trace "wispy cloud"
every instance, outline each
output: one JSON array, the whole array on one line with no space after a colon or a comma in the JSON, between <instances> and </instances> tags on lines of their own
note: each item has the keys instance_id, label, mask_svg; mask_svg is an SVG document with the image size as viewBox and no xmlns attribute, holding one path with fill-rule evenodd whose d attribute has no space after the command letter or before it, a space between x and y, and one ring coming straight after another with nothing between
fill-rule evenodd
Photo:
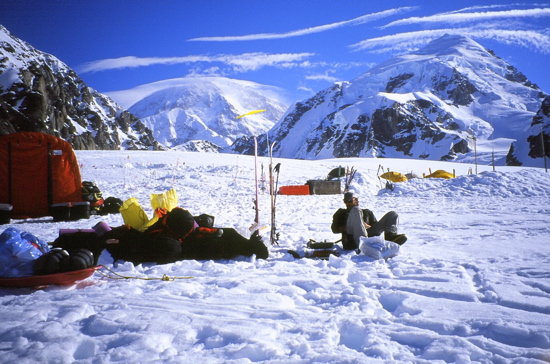
<instances>
[{"instance_id":1,"label":"wispy cloud","mask_svg":"<svg viewBox=\"0 0 550 364\"><path fill-rule=\"evenodd\" d=\"M368 39L349 46L355 50L373 50L377 53L388 52L394 53L399 52L410 51L426 44L430 41L446 34L455 34L464 35L474 39L488 39L509 45L521 46L529 49L533 49L542 53L550 54L550 36L536 31L526 30L483 29L469 28L449 28L445 29L440 29L419 31L402 33L380 37Z\"/></svg>"},{"instance_id":2,"label":"wispy cloud","mask_svg":"<svg viewBox=\"0 0 550 364\"><path fill-rule=\"evenodd\" d=\"M334 73L334 70L328 70L322 74L317 74L306 76L305 79L309 80L322 81L335 82L339 80L339 79L335 77L330 75L329 73Z\"/></svg>"},{"instance_id":3,"label":"wispy cloud","mask_svg":"<svg viewBox=\"0 0 550 364\"><path fill-rule=\"evenodd\" d=\"M534 9L519 9L500 11L476 12L463 12L459 13L455 12L449 13L444 13L423 17L412 17L391 22L381 28L385 28L393 26L426 23L452 23L471 22L485 20L508 18L537 18L550 16L550 8L538 8Z\"/></svg>"},{"instance_id":4,"label":"wispy cloud","mask_svg":"<svg viewBox=\"0 0 550 364\"><path fill-rule=\"evenodd\" d=\"M478 11L490 9L509 8L516 6L529 5L529 7L538 6L543 6L545 5L535 4L521 4L515 3L517 4L504 4L482 5L477 5L471 6L464 8L447 12L448 13L461 13L469 11Z\"/></svg>"},{"instance_id":5,"label":"wispy cloud","mask_svg":"<svg viewBox=\"0 0 550 364\"><path fill-rule=\"evenodd\" d=\"M109 70L133 68L143 67L155 65L165 65L203 63L221 63L231 67L237 72L244 72L257 70L264 67L273 67L282 68L303 67L307 67L307 59L315 55L312 53L292 53L270 54L258 52L256 53L247 53L239 55L223 55L209 56L197 55L181 57L143 57L143 58L131 56L100 60L87 63L77 68L79 73L90 73Z\"/></svg>"},{"instance_id":6,"label":"wispy cloud","mask_svg":"<svg viewBox=\"0 0 550 364\"><path fill-rule=\"evenodd\" d=\"M382 18L398 14L416 9L416 7L400 7L402 8L391 9L384 11L365 15L349 20L302 29L281 33L263 33L238 36L224 36L202 37L188 39L191 41L215 41L219 42L236 41L267 40L270 39L278 39L294 37L317 33L326 31L346 26L351 26L363 24L369 22L375 21Z\"/></svg>"}]
</instances>

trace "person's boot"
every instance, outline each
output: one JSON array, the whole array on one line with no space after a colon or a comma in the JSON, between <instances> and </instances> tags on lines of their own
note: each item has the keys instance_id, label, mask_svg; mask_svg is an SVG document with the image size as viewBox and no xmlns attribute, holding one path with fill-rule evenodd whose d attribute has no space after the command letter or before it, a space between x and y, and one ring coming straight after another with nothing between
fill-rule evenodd
<instances>
[{"instance_id":1,"label":"person's boot","mask_svg":"<svg viewBox=\"0 0 550 364\"><path fill-rule=\"evenodd\" d=\"M407 238L405 234L401 234L391 233L386 232L385 235L385 240L391 241L394 242L399 245L403 245L407 240Z\"/></svg>"},{"instance_id":2,"label":"person's boot","mask_svg":"<svg viewBox=\"0 0 550 364\"><path fill-rule=\"evenodd\" d=\"M254 247L255 252L254 253L258 259L267 259L269 255L269 251L267 247L264 243L262 238L258 232L257 230L250 238L249 240L252 244Z\"/></svg>"}]
</instances>

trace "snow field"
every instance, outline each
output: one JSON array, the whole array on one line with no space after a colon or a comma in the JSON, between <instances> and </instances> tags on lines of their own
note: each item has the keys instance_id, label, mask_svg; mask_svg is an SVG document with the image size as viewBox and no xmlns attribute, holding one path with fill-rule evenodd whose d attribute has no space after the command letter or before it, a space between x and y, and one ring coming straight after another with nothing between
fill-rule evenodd
<instances>
[{"instance_id":1,"label":"snow field","mask_svg":"<svg viewBox=\"0 0 550 364\"><path fill-rule=\"evenodd\" d=\"M550 177L542 170L480 167L480 175L466 175L469 165L424 161L381 159L347 159L312 161L277 159L273 163L281 163L279 186L305 183L309 179L323 179L335 166L354 166L359 170L351 187L359 194L361 206L371 208L378 218L391 209L400 214L400 231L410 237L398 256L384 262L350 252L328 260L294 259L285 251L292 249L303 252L308 239L335 241L340 237L329 230L333 212L342 205L342 195L308 196L277 196L277 228L280 233L280 246L270 247L271 256L266 260L244 258L231 261L182 261L165 265L120 263L113 265L108 252L101 256L100 263L122 275L153 279L108 279L98 274L71 287L49 287L41 290L21 289L0 289L0 362L110 363L115 362L224 363L384 363L388 362L505 363L543 363L550 359L550 245ZM208 213L216 217L216 226L234 227L245 235L254 218L254 157L231 155L176 152L79 152L83 180L95 180L105 197L137 198L151 217L149 194L176 188L181 206L195 214ZM49 219L13 220L11 225L26 231L53 242L60 228L89 228L102 220L114 226L123 224L120 214L75 221L54 223ZM393 191L382 189L375 174L381 161L385 167L401 172L427 173L427 169L456 169L458 177L452 180L413 180L396 185ZM269 243L269 194L259 194L265 242ZM180 277L172 281L161 281L161 276ZM269 159L259 158L267 169Z\"/></svg>"}]
</instances>

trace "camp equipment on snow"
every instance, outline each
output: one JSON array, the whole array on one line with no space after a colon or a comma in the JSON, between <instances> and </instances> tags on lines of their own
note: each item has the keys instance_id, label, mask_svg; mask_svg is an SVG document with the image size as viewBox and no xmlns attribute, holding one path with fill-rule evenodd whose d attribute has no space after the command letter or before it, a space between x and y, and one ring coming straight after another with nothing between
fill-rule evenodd
<instances>
[{"instance_id":1,"label":"camp equipment on snow","mask_svg":"<svg viewBox=\"0 0 550 364\"><path fill-rule=\"evenodd\" d=\"M24 277L0 278L0 287L19 288L43 288L52 285L71 285L90 277L94 272L100 268L99 266L75 271L64 272L46 275L36 275Z\"/></svg>"},{"instance_id":2,"label":"camp equipment on snow","mask_svg":"<svg viewBox=\"0 0 550 364\"><path fill-rule=\"evenodd\" d=\"M276 230L276 201L278 185L280 169L281 164L279 162L273 169L277 174L276 182L272 189L272 200L271 223L271 232L270 236L272 245L278 244L280 234Z\"/></svg>"},{"instance_id":3,"label":"camp equipment on snow","mask_svg":"<svg viewBox=\"0 0 550 364\"><path fill-rule=\"evenodd\" d=\"M49 246L43 241L31 234L13 227L9 227L0 234L0 277L19 277L33 275L33 261L49 251Z\"/></svg>"},{"instance_id":4,"label":"camp equipment on snow","mask_svg":"<svg viewBox=\"0 0 550 364\"><path fill-rule=\"evenodd\" d=\"M90 217L90 204L87 200L83 202L75 202L72 207L70 211L70 220L89 219Z\"/></svg>"},{"instance_id":5,"label":"camp equipment on snow","mask_svg":"<svg viewBox=\"0 0 550 364\"><path fill-rule=\"evenodd\" d=\"M255 169L254 167L255 173L255 196L254 203L255 215L254 222L249 229L252 234L259 234L260 224L259 202L258 169L258 159L257 161L258 153L258 145L256 136L254 136L254 163ZM249 113L245 114L240 116L241 117L251 114ZM255 113L254 111L250 113Z\"/></svg>"},{"instance_id":6,"label":"camp equipment on snow","mask_svg":"<svg viewBox=\"0 0 550 364\"><path fill-rule=\"evenodd\" d=\"M399 252L400 246L394 242L385 240L382 236L375 236L370 238L366 237L360 237L359 249L362 253L375 259L387 259L396 256Z\"/></svg>"},{"instance_id":7,"label":"camp equipment on snow","mask_svg":"<svg viewBox=\"0 0 550 364\"><path fill-rule=\"evenodd\" d=\"M107 223L103 222L98 222L93 228L89 229L77 229L71 228L59 229L59 235L70 234L78 232L95 233L100 236L104 234L106 232L111 230L111 228Z\"/></svg>"},{"instance_id":8,"label":"camp equipment on snow","mask_svg":"<svg viewBox=\"0 0 550 364\"><path fill-rule=\"evenodd\" d=\"M59 248L54 248L33 261L33 269L34 275L52 274L67 271L71 270L65 268L68 267L70 255L66 250Z\"/></svg>"},{"instance_id":9,"label":"camp equipment on snow","mask_svg":"<svg viewBox=\"0 0 550 364\"><path fill-rule=\"evenodd\" d=\"M143 231L157 222L160 216L165 215L161 212L157 213L161 210L168 212L178 206L178 197L175 188L162 193L150 195L150 199L151 205L154 211L152 218L150 219L136 198L132 197L125 201L120 208L119 211L122 215L125 224L130 226L135 229Z\"/></svg>"},{"instance_id":10,"label":"camp equipment on snow","mask_svg":"<svg viewBox=\"0 0 550 364\"><path fill-rule=\"evenodd\" d=\"M307 248L312 249L330 249L334 247L335 243L333 242L317 242L313 240L309 240L307 244Z\"/></svg>"},{"instance_id":11,"label":"camp equipment on snow","mask_svg":"<svg viewBox=\"0 0 550 364\"><path fill-rule=\"evenodd\" d=\"M146 226L149 221L149 219L147 215L135 197L131 197L125 201L120 209L120 212L123 218L125 224L130 226L135 229L141 229L141 227Z\"/></svg>"},{"instance_id":12,"label":"camp equipment on snow","mask_svg":"<svg viewBox=\"0 0 550 364\"><path fill-rule=\"evenodd\" d=\"M51 210L51 214L53 217L54 221L69 221L70 219L70 214L71 204L69 203L59 203L55 204L52 204L50 210Z\"/></svg>"},{"instance_id":13,"label":"camp equipment on snow","mask_svg":"<svg viewBox=\"0 0 550 364\"><path fill-rule=\"evenodd\" d=\"M71 203L72 202L52 204L51 209L51 214L53 217L54 221L73 221L81 219L90 219L90 204L87 200L83 202Z\"/></svg>"},{"instance_id":14,"label":"camp equipment on snow","mask_svg":"<svg viewBox=\"0 0 550 364\"><path fill-rule=\"evenodd\" d=\"M82 184L82 196L83 200L88 202L90 206L90 213L94 215L98 215L102 212L104 205L104 201L101 190L99 188L94 182L88 181L84 181Z\"/></svg>"},{"instance_id":15,"label":"camp equipment on snow","mask_svg":"<svg viewBox=\"0 0 550 364\"><path fill-rule=\"evenodd\" d=\"M115 197L108 197L104 202L103 213L106 214L110 214L119 213L121 208L123 204L122 200Z\"/></svg>"},{"instance_id":16,"label":"camp equipment on snow","mask_svg":"<svg viewBox=\"0 0 550 364\"><path fill-rule=\"evenodd\" d=\"M328 181L324 180L308 180L306 184L310 187L310 194L315 195L319 195L340 194L341 192L341 180L332 180Z\"/></svg>"},{"instance_id":17,"label":"camp equipment on snow","mask_svg":"<svg viewBox=\"0 0 550 364\"><path fill-rule=\"evenodd\" d=\"M312 258L321 259L325 260L330 258L331 255L336 256L340 256L341 252L335 249L337 248L336 243L340 241L333 242L327 242L326 240L322 242L318 242L313 239L310 239L307 244L303 256L294 250L287 250L287 253L291 254L295 259L306 258Z\"/></svg>"},{"instance_id":18,"label":"camp equipment on snow","mask_svg":"<svg viewBox=\"0 0 550 364\"><path fill-rule=\"evenodd\" d=\"M392 182L404 182L408 180L406 176L398 172L395 172L392 171L384 173L379 177L388 180Z\"/></svg>"},{"instance_id":19,"label":"camp equipment on snow","mask_svg":"<svg viewBox=\"0 0 550 364\"><path fill-rule=\"evenodd\" d=\"M5 224L10 224L11 220L11 211L13 207L12 205L6 204L0 204L0 225Z\"/></svg>"},{"instance_id":20,"label":"camp equipment on snow","mask_svg":"<svg viewBox=\"0 0 550 364\"><path fill-rule=\"evenodd\" d=\"M358 170L353 167L353 166L350 168L346 168L344 191L345 192L347 192L348 191L350 187L354 177L357 171Z\"/></svg>"},{"instance_id":21,"label":"camp equipment on snow","mask_svg":"<svg viewBox=\"0 0 550 364\"><path fill-rule=\"evenodd\" d=\"M20 132L0 136L0 203L6 203L14 206L11 214L12 218L50 216L50 209L53 204L83 201L81 192L82 182L77 158L70 144L60 138L51 135L35 132Z\"/></svg>"},{"instance_id":22,"label":"camp equipment on snow","mask_svg":"<svg viewBox=\"0 0 550 364\"><path fill-rule=\"evenodd\" d=\"M158 208L164 208L170 211L178 206L178 198L177 193L175 189L170 189L170 190L157 194L150 194L150 199L151 205L154 211Z\"/></svg>"},{"instance_id":23,"label":"camp equipment on snow","mask_svg":"<svg viewBox=\"0 0 550 364\"><path fill-rule=\"evenodd\" d=\"M345 177L346 175L346 169L343 167L337 167L339 168L335 168L330 171L327 176L327 180L330 180L338 178Z\"/></svg>"},{"instance_id":24,"label":"camp equipment on snow","mask_svg":"<svg viewBox=\"0 0 550 364\"><path fill-rule=\"evenodd\" d=\"M292 186L283 186L279 187L278 194L283 195L309 195L310 193L310 186L308 185L294 185Z\"/></svg>"},{"instance_id":25,"label":"camp equipment on snow","mask_svg":"<svg viewBox=\"0 0 550 364\"><path fill-rule=\"evenodd\" d=\"M455 178L455 175L450 173L443 170L436 170L436 171L424 177L425 178L439 178L448 179Z\"/></svg>"},{"instance_id":26,"label":"camp equipment on snow","mask_svg":"<svg viewBox=\"0 0 550 364\"><path fill-rule=\"evenodd\" d=\"M214 225L215 217L211 215L206 214L202 214L197 216L194 216L194 219L200 227L212 228Z\"/></svg>"},{"instance_id":27,"label":"camp equipment on snow","mask_svg":"<svg viewBox=\"0 0 550 364\"><path fill-rule=\"evenodd\" d=\"M107 232L111 230L111 228L107 223L103 222L100 222L95 225L94 224L93 230L100 236Z\"/></svg>"}]
</instances>

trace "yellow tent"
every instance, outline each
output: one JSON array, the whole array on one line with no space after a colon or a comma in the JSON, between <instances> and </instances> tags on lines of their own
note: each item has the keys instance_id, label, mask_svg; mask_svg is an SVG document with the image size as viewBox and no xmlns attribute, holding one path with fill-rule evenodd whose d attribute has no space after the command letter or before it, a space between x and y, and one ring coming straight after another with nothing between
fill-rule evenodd
<instances>
[{"instance_id":1,"label":"yellow tent","mask_svg":"<svg viewBox=\"0 0 550 364\"><path fill-rule=\"evenodd\" d=\"M381 175L380 176L380 177L388 180L394 182L403 182L408 180L408 178L404 175L398 172L387 172Z\"/></svg>"},{"instance_id":2,"label":"yellow tent","mask_svg":"<svg viewBox=\"0 0 550 364\"><path fill-rule=\"evenodd\" d=\"M452 174L443 170L437 170L431 174L427 176L424 177L427 178L438 178L449 179L454 178L456 177Z\"/></svg>"}]
</instances>

